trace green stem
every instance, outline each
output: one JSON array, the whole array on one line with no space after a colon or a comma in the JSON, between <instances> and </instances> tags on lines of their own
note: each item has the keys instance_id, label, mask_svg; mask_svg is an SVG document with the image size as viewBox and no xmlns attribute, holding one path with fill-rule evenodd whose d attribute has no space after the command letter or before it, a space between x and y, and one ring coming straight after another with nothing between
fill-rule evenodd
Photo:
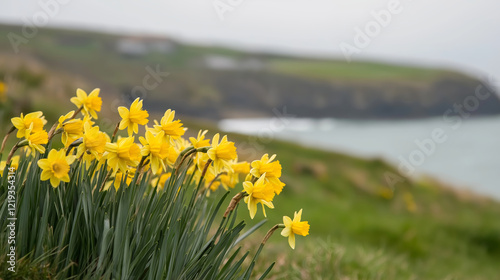
<instances>
[{"instance_id":1,"label":"green stem","mask_svg":"<svg viewBox=\"0 0 500 280\"><path fill-rule=\"evenodd\" d=\"M233 197L228 207L225 212L223 217L226 218L227 218L229 214L233 211L241 200L246 196L248 196L248 195L244 190Z\"/></svg>"},{"instance_id":2,"label":"green stem","mask_svg":"<svg viewBox=\"0 0 500 280\"><path fill-rule=\"evenodd\" d=\"M198 183L198 190L199 190L201 185L203 181L207 171L212 162L212 161L213 160L209 159L206 164L204 168L200 177L200 179Z\"/></svg>"},{"instance_id":3,"label":"green stem","mask_svg":"<svg viewBox=\"0 0 500 280\"><path fill-rule=\"evenodd\" d=\"M72 149L78 146L83 143L83 138L79 138L69 145L67 150L66 155L67 156L69 155Z\"/></svg>"},{"instance_id":4,"label":"green stem","mask_svg":"<svg viewBox=\"0 0 500 280\"><path fill-rule=\"evenodd\" d=\"M12 149L9 154L7 158L6 163L9 164L13 156L18 149L19 148L28 145L28 141L27 140L23 140L16 143L16 144Z\"/></svg>"},{"instance_id":5,"label":"green stem","mask_svg":"<svg viewBox=\"0 0 500 280\"><path fill-rule=\"evenodd\" d=\"M5 136L2 142L2 144L0 150L0 162L1 160L5 146L6 146L6 143L11 133L15 131L16 128L13 126L12 126Z\"/></svg>"},{"instance_id":6,"label":"green stem","mask_svg":"<svg viewBox=\"0 0 500 280\"><path fill-rule=\"evenodd\" d=\"M115 138L119 128L120 122L118 122L113 133L111 140L111 142L114 142Z\"/></svg>"},{"instance_id":7,"label":"green stem","mask_svg":"<svg viewBox=\"0 0 500 280\"><path fill-rule=\"evenodd\" d=\"M177 166L174 177L176 177L178 174L178 172L183 163L186 159L188 157L193 154L197 153L197 150L195 149L191 149L187 151L182 158Z\"/></svg>"},{"instance_id":8,"label":"green stem","mask_svg":"<svg viewBox=\"0 0 500 280\"><path fill-rule=\"evenodd\" d=\"M261 246L265 245L268 240L277 229L281 228L285 228L285 225L283 224L278 224L276 225L270 229L266 235L261 243L262 244Z\"/></svg>"}]
</instances>

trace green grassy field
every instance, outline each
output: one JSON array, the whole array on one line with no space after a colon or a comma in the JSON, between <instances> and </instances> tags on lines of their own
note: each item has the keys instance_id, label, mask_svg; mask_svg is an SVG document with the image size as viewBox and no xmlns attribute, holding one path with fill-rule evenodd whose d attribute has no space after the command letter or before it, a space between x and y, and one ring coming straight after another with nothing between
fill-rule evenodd
<instances>
[{"instance_id":1,"label":"green grassy field","mask_svg":"<svg viewBox=\"0 0 500 280\"><path fill-rule=\"evenodd\" d=\"M498 264L500 253L500 224L498 220L500 209L497 203L469 196L461 197L455 193L432 184L420 182L397 185L394 197L388 200L378 195L378 188L384 185L383 173L391 168L381 162L358 160L341 155L297 147L293 145L275 142L265 148L277 153L282 161L287 186L282 196L275 200L276 210L269 213L269 227L279 222L281 214L286 213L290 216L297 207L304 208L303 218L310 220L311 230L309 238L298 238L298 249L294 253L287 247L286 240L277 234L271 241L271 253L267 254L269 260L275 259L282 260L275 270L276 279L285 274L294 279L499 279ZM310 173L307 169L297 170L297 165L319 163L326 165L326 173L323 177ZM404 198L404 192L412 193L417 210L409 211Z\"/></svg>"},{"instance_id":2,"label":"green grassy field","mask_svg":"<svg viewBox=\"0 0 500 280\"><path fill-rule=\"evenodd\" d=\"M500 203L474 194L447 187L430 179L407 180L396 185L392 199L386 195L388 185L384 175L388 172L398 173L393 167L378 159L369 160L357 158L342 154L302 147L297 145L274 140L268 143L259 142L255 151L259 153L276 153L283 167L283 180L287 185L281 195L275 198L275 209L267 211L268 221L248 249L254 248L270 227L282 221L282 215L293 216L293 212L303 208L303 218L311 223L310 236L298 237L296 250L290 249L286 240L277 231L267 244L266 251L260 261L263 270L269 262L278 261L270 279L470 279L499 279L498 261L500 254ZM236 140L250 155L253 140L250 136L231 134L230 139ZM240 217L251 225L264 218L261 212L255 220L251 221L243 204L239 211ZM413 203L407 199L412 196Z\"/></svg>"},{"instance_id":3,"label":"green grassy field","mask_svg":"<svg viewBox=\"0 0 500 280\"><path fill-rule=\"evenodd\" d=\"M306 77L324 80L369 81L379 80L398 81L408 81L427 82L435 80L444 76L456 75L456 73L442 69L420 68L414 67L393 65L371 62L362 62L350 63L343 61L305 60L300 61L289 59L273 59L270 63L270 70L279 73L294 75L300 77Z\"/></svg>"}]
</instances>

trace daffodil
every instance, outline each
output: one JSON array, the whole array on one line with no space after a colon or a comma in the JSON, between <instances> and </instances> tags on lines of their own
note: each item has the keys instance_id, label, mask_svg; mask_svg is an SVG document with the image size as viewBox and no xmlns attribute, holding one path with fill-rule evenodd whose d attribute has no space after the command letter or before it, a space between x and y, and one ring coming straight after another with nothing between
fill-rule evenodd
<instances>
[{"instance_id":1,"label":"daffodil","mask_svg":"<svg viewBox=\"0 0 500 280\"><path fill-rule=\"evenodd\" d=\"M118 107L119 116L123 119L120 121L119 128L121 130L127 128L128 134L130 137L134 133L138 134L138 125L146 125L148 122L149 113L145 110L142 110L143 105L143 101L138 98L136 98L130 107L130 110L122 106Z\"/></svg>"},{"instance_id":2,"label":"daffodil","mask_svg":"<svg viewBox=\"0 0 500 280\"><path fill-rule=\"evenodd\" d=\"M138 165L141 158L141 152L140 148L134 141L134 137L120 138L116 143L107 143L105 146L106 154L105 152L105 157L109 166L116 172L119 170L123 173L126 173L128 166L135 167Z\"/></svg>"},{"instance_id":3,"label":"daffodil","mask_svg":"<svg viewBox=\"0 0 500 280\"><path fill-rule=\"evenodd\" d=\"M58 120L58 124L57 129L61 129L63 125L66 121L67 120L68 120L73 116L75 111L74 110L69 112L65 115L60 116Z\"/></svg>"},{"instance_id":4,"label":"daffodil","mask_svg":"<svg viewBox=\"0 0 500 280\"><path fill-rule=\"evenodd\" d=\"M195 162L197 167L200 172L202 172L205 167L207 163L210 158L209 157L206 153L197 153L194 162Z\"/></svg>"},{"instance_id":5,"label":"daffodil","mask_svg":"<svg viewBox=\"0 0 500 280\"><path fill-rule=\"evenodd\" d=\"M170 142L173 142L175 147L178 152L179 153L180 153L186 149L186 148L191 147L192 147L192 145L190 141L188 141L182 137L180 137Z\"/></svg>"},{"instance_id":6,"label":"daffodil","mask_svg":"<svg viewBox=\"0 0 500 280\"><path fill-rule=\"evenodd\" d=\"M250 165L248 162L245 161L241 162L233 163L232 168L235 173L242 174L248 174L250 171Z\"/></svg>"},{"instance_id":7,"label":"daffodil","mask_svg":"<svg viewBox=\"0 0 500 280\"><path fill-rule=\"evenodd\" d=\"M36 111L38 112L33 112L25 115L24 117L22 112L21 116L12 118L11 121L14 126L17 130L17 138L21 138L25 137L26 131L32 125L32 132L30 133L35 133L43 130L44 125L47 123L41 111Z\"/></svg>"},{"instance_id":8,"label":"daffodil","mask_svg":"<svg viewBox=\"0 0 500 280\"><path fill-rule=\"evenodd\" d=\"M85 116L83 120L79 119L70 119L74 115L74 111L70 111L70 112L60 117L59 116L57 129L61 129L63 130L61 138L61 142L67 147L75 141L83 136L84 128L84 123L88 123L93 126L94 122L90 120L90 116Z\"/></svg>"},{"instance_id":9,"label":"daffodil","mask_svg":"<svg viewBox=\"0 0 500 280\"><path fill-rule=\"evenodd\" d=\"M230 174L226 174L224 173L219 176L220 180L221 183L224 189L227 190L230 188L234 188L238 182L238 174L234 173Z\"/></svg>"},{"instance_id":10,"label":"daffodil","mask_svg":"<svg viewBox=\"0 0 500 280\"><path fill-rule=\"evenodd\" d=\"M77 157L81 157L83 155L87 163L94 159L100 160L102 156L105 151L105 145L111 141L109 137L106 133L99 131L99 126L92 127L90 123L86 122L88 123L84 123L84 133L82 139L82 144L79 145L77 151Z\"/></svg>"},{"instance_id":11,"label":"daffodil","mask_svg":"<svg viewBox=\"0 0 500 280\"><path fill-rule=\"evenodd\" d=\"M250 170L250 164L247 162L240 162L234 161L238 163L236 163L232 164L232 166L233 172L229 171L220 175L220 180L222 184L223 187L227 190L229 189L227 188L233 188L240 182L239 179L240 174L248 174Z\"/></svg>"},{"instance_id":12,"label":"daffodil","mask_svg":"<svg viewBox=\"0 0 500 280\"><path fill-rule=\"evenodd\" d=\"M164 160L169 154L170 149L170 145L166 142L164 142L164 132L162 131L155 136L151 131L146 131L146 137L141 137L139 139L143 146L141 150L141 155L147 157L150 161L153 174L157 174L163 170L167 170L164 161Z\"/></svg>"},{"instance_id":13,"label":"daffodil","mask_svg":"<svg viewBox=\"0 0 500 280\"><path fill-rule=\"evenodd\" d=\"M165 160L166 164L171 167L173 167L180 153L180 151L175 148L176 147L170 145L168 149L168 154Z\"/></svg>"},{"instance_id":14,"label":"daffodil","mask_svg":"<svg viewBox=\"0 0 500 280\"><path fill-rule=\"evenodd\" d=\"M20 156L13 156L11 160L10 168L11 167L12 167L17 170L18 169ZM6 165L6 161L1 161L0 164L0 176L3 177L3 175Z\"/></svg>"},{"instance_id":15,"label":"daffodil","mask_svg":"<svg viewBox=\"0 0 500 280\"><path fill-rule=\"evenodd\" d=\"M274 198L275 194L272 187L267 184L265 180L265 173L255 182L255 184L249 181L243 182L243 188L247 195L244 199L245 203L247 203L251 218L253 219L257 211L257 204L261 203L262 205L264 216L266 216L265 207L266 206L272 209L274 208L272 201Z\"/></svg>"},{"instance_id":16,"label":"daffodil","mask_svg":"<svg viewBox=\"0 0 500 280\"><path fill-rule=\"evenodd\" d=\"M278 160L273 162L277 155L273 155L270 159L268 153L262 156L261 160L257 160L252 162L251 166L252 166L250 173L257 178L261 178L262 174L266 174L266 181L273 186L274 192L278 195L280 194L285 184L280 181L281 173L282 169L281 165Z\"/></svg>"},{"instance_id":17,"label":"daffodil","mask_svg":"<svg viewBox=\"0 0 500 280\"><path fill-rule=\"evenodd\" d=\"M94 119L98 118L96 112L100 112L102 105L102 99L99 97L100 89L94 89L89 95L83 90L78 88L76 94L78 96L70 98L70 101L74 104L79 108L82 108L83 115L91 115Z\"/></svg>"},{"instance_id":18,"label":"daffodil","mask_svg":"<svg viewBox=\"0 0 500 280\"><path fill-rule=\"evenodd\" d=\"M164 114L159 124L155 119L154 132L156 133L160 133L158 132L163 131L165 135L165 138L171 137L172 139L176 139L184 135L185 131L185 130L182 126L183 124L178 120L174 121L175 115L175 111L168 109Z\"/></svg>"},{"instance_id":19,"label":"daffodil","mask_svg":"<svg viewBox=\"0 0 500 280\"><path fill-rule=\"evenodd\" d=\"M226 136L223 137L219 144L220 135L216 134L213 138L211 147L207 153L209 157L214 163L215 170L218 174L224 171L224 167L225 168L230 171L232 171L231 160L235 160L237 157L236 148L233 142L228 141Z\"/></svg>"},{"instance_id":20,"label":"daffodil","mask_svg":"<svg viewBox=\"0 0 500 280\"><path fill-rule=\"evenodd\" d=\"M63 131L61 138L61 142L67 147L76 140L82 137L83 135L84 127L84 123L82 120L78 119L74 119L66 122L62 125Z\"/></svg>"},{"instance_id":21,"label":"daffodil","mask_svg":"<svg viewBox=\"0 0 500 280\"><path fill-rule=\"evenodd\" d=\"M293 221L290 217L286 216L283 217L283 220L285 228L282 230L281 235L288 238L289 244L292 249L295 249L295 235L307 236L309 233L310 226L307 221L301 221L302 209L297 213L295 211Z\"/></svg>"},{"instance_id":22,"label":"daffodil","mask_svg":"<svg viewBox=\"0 0 500 280\"><path fill-rule=\"evenodd\" d=\"M35 150L41 153L41 154L45 153L45 147L41 146L48 143L48 133L44 130L33 132L34 123L32 123L29 128L25 131L25 137L28 142L29 147L31 148L31 152L35 153Z\"/></svg>"},{"instance_id":23,"label":"daffodil","mask_svg":"<svg viewBox=\"0 0 500 280\"><path fill-rule=\"evenodd\" d=\"M64 149L59 151L52 149L49 153L47 159L40 159L38 162L38 166L42 169L41 178L42 181L50 180L51 185L55 188L57 188L61 181L66 182L70 181L69 173L71 165L76 158L73 156L66 156Z\"/></svg>"},{"instance_id":24,"label":"daffodil","mask_svg":"<svg viewBox=\"0 0 500 280\"><path fill-rule=\"evenodd\" d=\"M191 137L189 139L193 147L197 149L200 148L205 147L209 147L210 145L210 141L209 139L205 139L205 136L208 131L209 130L202 131L201 129L198 134L197 138Z\"/></svg>"}]
</instances>

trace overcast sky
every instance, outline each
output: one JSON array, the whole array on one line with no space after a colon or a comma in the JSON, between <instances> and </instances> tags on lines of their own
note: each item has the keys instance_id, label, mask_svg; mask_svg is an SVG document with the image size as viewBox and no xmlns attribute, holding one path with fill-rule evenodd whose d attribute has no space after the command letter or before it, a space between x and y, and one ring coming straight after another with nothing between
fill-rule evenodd
<instances>
[{"instance_id":1,"label":"overcast sky","mask_svg":"<svg viewBox=\"0 0 500 280\"><path fill-rule=\"evenodd\" d=\"M439 1L423 0L342 0L162 0L58 0L67 3L59 5L57 12L49 17L48 26L75 27L111 31L150 33L162 34L186 41L229 45L247 49L266 50L313 55L323 55L344 58L340 46L343 42L354 46L355 28L365 29L374 19L373 13L388 9L389 2L400 3L396 13L392 13L390 21L373 36L369 45L358 48L360 52L352 55L353 60L375 60L449 67L483 76L492 75L500 81L500 0L443 0ZM27 20L32 22L36 15L44 12L41 2L55 3L56 0L2 0L0 7L0 22L21 23ZM226 10L221 17L222 11L217 12L214 6L227 7L232 4L231 10Z\"/></svg>"}]
</instances>

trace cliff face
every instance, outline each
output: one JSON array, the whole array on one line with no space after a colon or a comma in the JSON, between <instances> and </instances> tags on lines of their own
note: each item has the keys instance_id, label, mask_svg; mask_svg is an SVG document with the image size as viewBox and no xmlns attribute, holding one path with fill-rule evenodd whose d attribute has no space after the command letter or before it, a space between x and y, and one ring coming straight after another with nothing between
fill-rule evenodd
<instances>
[{"instance_id":1,"label":"cliff face","mask_svg":"<svg viewBox=\"0 0 500 280\"><path fill-rule=\"evenodd\" d=\"M416 118L439 116L451 110L460 110L460 105L473 115L500 114L500 99L481 81L449 70L431 69L364 62L347 63L342 61L310 59L275 55L250 53L224 48L186 45L165 38L135 37L66 30L40 29L36 36L21 46L19 54L14 54L8 35L12 33L21 34L21 26L0 26L0 55L8 56L10 60L31 61L41 65L50 72L54 70L78 79L77 88L99 87L109 100L133 101L138 95L144 98L147 109L163 113L166 108L172 108L182 115L202 118L217 119L239 117L269 117L286 107L286 111L295 116L316 118L387 119ZM0 63L0 77L15 76L12 69ZM483 96L490 92L488 99L476 97L478 87Z\"/></svg>"},{"instance_id":2,"label":"cliff face","mask_svg":"<svg viewBox=\"0 0 500 280\"><path fill-rule=\"evenodd\" d=\"M460 75L440 77L429 83L399 83L391 81L371 81L367 83L359 82L323 81L294 77L271 73L265 73L229 71L208 72L208 80L198 94L191 88L176 81L169 81L177 91L146 102L147 106L162 111L162 99L176 108L179 113L193 116L217 119L226 118L274 116L273 109L282 110L285 106L288 113L299 117L316 118L381 119L417 118L442 116L449 110L455 111L461 108L474 116L500 114L500 100L494 91L486 83ZM195 100L200 97L203 102L185 102L185 100ZM212 95L202 93L211 91Z\"/></svg>"}]
</instances>

